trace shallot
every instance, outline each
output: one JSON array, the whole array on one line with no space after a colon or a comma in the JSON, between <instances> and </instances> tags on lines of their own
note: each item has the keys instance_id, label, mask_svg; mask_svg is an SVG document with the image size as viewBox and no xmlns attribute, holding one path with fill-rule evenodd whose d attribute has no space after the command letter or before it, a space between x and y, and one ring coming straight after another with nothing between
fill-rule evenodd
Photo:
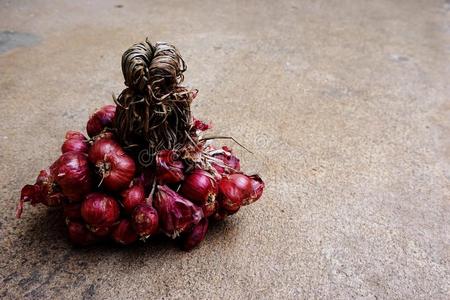
<instances>
[{"instance_id":1,"label":"shallot","mask_svg":"<svg viewBox=\"0 0 450 300\"><path fill-rule=\"evenodd\" d=\"M86 130L89 136L93 137L101 133L105 128L112 127L115 115L116 109L116 105L106 105L101 108L93 114L90 117L87 123Z\"/></svg>"},{"instance_id":2,"label":"shallot","mask_svg":"<svg viewBox=\"0 0 450 300\"><path fill-rule=\"evenodd\" d=\"M133 227L138 235L145 238L154 234L158 231L158 224L159 220L158 215L155 209L151 205L143 204L136 207L133 212L131 218Z\"/></svg>"},{"instance_id":3,"label":"shallot","mask_svg":"<svg viewBox=\"0 0 450 300\"><path fill-rule=\"evenodd\" d=\"M164 185L162 186L158 186L158 191L155 196L154 205L159 215L161 230L167 235L173 238L177 237L180 234L199 222L203 217L203 213L201 209L188 200L179 195L168 187Z\"/></svg>"},{"instance_id":4,"label":"shallot","mask_svg":"<svg viewBox=\"0 0 450 300\"><path fill-rule=\"evenodd\" d=\"M77 152L71 151L62 154L58 160L50 166L50 173L55 183L60 187L63 194L71 201L81 201L86 194L92 191L93 185L93 180L87 157L85 154Z\"/></svg>"},{"instance_id":5,"label":"shallot","mask_svg":"<svg viewBox=\"0 0 450 300\"><path fill-rule=\"evenodd\" d=\"M136 169L135 161L127 154L124 151L118 143L111 139L101 139L96 140L89 151L89 159L91 163L95 165L97 172L101 178L100 185L111 191L118 191L128 187L134 176Z\"/></svg>"},{"instance_id":6,"label":"shallot","mask_svg":"<svg viewBox=\"0 0 450 300\"><path fill-rule=\"evenodd\" d=\"M134 230L132 225L130 221L126 219L122 219L119 223L113 230L112 235L113 239L118 243L125 245L131 244L131 243L135 242L138 238L138 236Z\"/></svg>"},{"instance_id":7,"label":"shallot","mask_svg":"<svg viewBox=\"0 0 450 300\"><path fill-rule=\"evenodd\" d=\"M81 209L81 215L84 221L89 225L96 229L103 228L107 228L111 226L118 220L120 213L120 209L118 204L116 200L112 197L102 193L95 192L86 196L85 200L82 202Z\"/></svg>"},{"instance_id":8,"label":"shallot","mask_svg":"<svg viewBox=\"0 0 450 300\"><path fill-rule=\"evenodd\" d=\"M86 137L81 133L76 131L68 131L65 136L65 140L61 148L62 153L73 151L85 153L87 153L89 148L89 144Z\"/></svg>"}]
</instances>

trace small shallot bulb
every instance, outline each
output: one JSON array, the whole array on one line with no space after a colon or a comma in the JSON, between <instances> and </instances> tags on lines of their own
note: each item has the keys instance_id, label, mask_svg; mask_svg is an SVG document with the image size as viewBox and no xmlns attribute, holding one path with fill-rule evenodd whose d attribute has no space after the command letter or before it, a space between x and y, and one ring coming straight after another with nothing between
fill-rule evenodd
<instances>
[{"instance_id":1,"label":"small shallot bulb","mask_svg":"<svg viewBox=\"0 0 450 300\"><path fill-rule=\"evenodd\" d=\"M175 238L181 233L189 229L203 218L203 213L201 209L190 201L181 196L167 186L163 185L164 186L158 186L158 190L155 196L154 205L158 213L160 226L163 232L170 237Z\"/></svg>"},{"instance_id":2,"label":"small shallot bulb","mask_svg":"<svg viewBox=\"0 0 450 300\"><path fill-rule=\"evenodd\" d=\"M205 203L201 206L203 213L205 217L209 217L216 213L219 207L219 205L218 201L214 200L214 201Z\"/></svg>"},{"instance_id":3,"label":"small shallot bulb","mask_svg":"<svg viewBox=\"0 0 450 300\"><path fill-rule=\"evenodd\" d=\"M208 220L207 218L203 218L198 224L194 225L194 227L188 232L182 236L182 249L186 251L188 251L192 249L201 243L204 239L206 235L208 228Z\"/></svg>"},{"instance_id":4,"label":"small shallot bulb","mask_svg":"<svg viewBox=\"0 0 450 300\"><path fill-rule=\"evenodd\" d=\"M101 133L106 128L112 128L113 122L115 116L116 106L114 105L106 105L101 108L91 115L87 123L86 130L89 136L93 137Z\"/></svg>"},{"instance_id":5,"label":"small shallot bulb","mask_svg":"<svg viewBox=\"0 0 450 300\"><path fill-rule=\"evenodd\" d=\"M136 169L135 161L128 155L124 151L118 143L111 139L100 139L96 140L89 151L89 161L96 166L97 172L101 177L101 185L110 191L119 191L128 187L134 176Z\"/></svg>"},{"instance_id":6,"label":"small shallot bulb","mask_svg":"<svg viewBox=\"0 0 450 300\"><path fill-rule=\"evenodd\" d=\"M133 227L138 235L145 238L155 234L158 230L158 224L159 220L157 212L153 207L147 204L143 204L136 207L133 212L131 218L132 223Z\"/></svg>"},{"instance_id":7,"label":"small shallot bulb","mask_svg":"<svg viewBox=\"0 0 450 300\"><path fill-rule=\"evenodd\" d=\"M81 206L81 214L84 221L97 232L104 232L108 228L112 226L118 219L120 214L120 209L118 204L116 200L112 197L102 193L95 192L87 195Z\"/></svg>"},{"instance_id":8,"label":"small shallot bulb","mask_svg":"<svg viewBox=\"0 0 450 300\"><path fill-rule=\"evenodd\" d=\"M83 199L85 195L92 191L93 183L92 175L89 167L89 163L86 155L82 153L71 151L62 154L58 160L50 167L51 176L61 189L62 193L70 200L75 202Z\"/></svg>"},{"instance_id":9,"label":"small shallot bulb","mask_svg":"<svg viewBox=\"0 0 450 300\"><path fill-rule=\"evenodd\" d=\"M128 245L134 242L138 239L138 236L134 230L132 225L130 221L126 219L122 219L119 223L113 230L112 235L114 241L123 245Z\"/></svg>"},{"instance_id":10,"label":"small shallot bulb","mask_svg":"<svg viewBox=\"0 0 450 300\"><path fill-rule=\"evenodd\" d=\"M21 197L18 204L16 211L16 217L20 218L23 211L23 207L25 202L29 202L33 206L39 203L41 203L49 207L61 205L65 199L65 197L60 191L58 186L54 182L53 178L48 170L41 170L38 176L34 185L26 185L22 188L21 193Z\"/></svg>"},{"instance_id":11,"label":"small shallot bulb","mask_svg":"<svg viewBox=\"0 0 450 300\"><path fill-rule=\"evenodd\" d=\"M251 195L253 190L252 183L251 179L247 176L243 174L236 173L228 176L224 176L219 183L220 197L219 196L220 207L228 211L233 211L239 208L245 200L246 201Z\"/></svg>"},{"instance_id":12,"label":"small shallot bulb","mask_svg":"<svg viewBox=\"0 0 450 300\"><path fill-rule=\"evenodd\" d=\"M68 222L67 227L68 225L68 236L71 242L76 245L81 246L87 246L92 244L96 242L97 238L94 234L87 229L82 223L74 222Z\"/></svg>"},{"instance_id":13,"label":"small shallot bulb","mask_svg":"<svg viewBox=\"0 0 450 300\"><path fill-rule=\"evenodd\" d=\"M247 205L252 203L258 200L261 196L265 187L265 184L259 175L255 174L248 177L251 179L252 187L252 192L250 196L250 197L243 201L243 205Z\"/></svg>"},{"instance_id":14,"label":"small shallot bulb","mask_svg":"<svg viewBox=\"0 0 450 300\"><path fill-rule=\"evenodd\" d=\"M157 153L156 160L156 171L157 169L156 175L159 182L166 184L176 183L184 180L184 167L183 162L177 159L176 153L172 150L163 150Z\"/></svg>"},{"instance_id":15,"label":"small shallot bulb","mask_svg":"<svg viewBox=\"0 0 450 300\"><path fill-rule=\"evenodd\" d=\"M195 169L191 174L187 176L181 187L180 194L193 202L198 205L202 205L208 202L214 202L218 191L218 186L214 177L209 173L203 170L199 169Z\"/></svg>"},{"instance_id":16,"label":"small shallot bulb","mask_svg":"<svg viewBox=\"0 0 450 300\"><path fill-rule=\"evenodd\" d=\"M144 185L140 179L135 179L131 187L121 192L122 200L121 202L124 209L128 214L131 214L137 205L144 204L146 203L144 188Z\"/></svg>"},{"instance_id":17,"label":"small shallot bulb","mask_svg":"<svg viewBox=\"0 0 450 300\"><path fill-rule=\"evenodd\" d=\"M61 148L62 153L73 151L84 153L87 153L89 148L89 144L86 137L81 133L76 131L68 131L65 136L65 140Z\"/></svg>"},{"instance_id":18,"label":"small shallot bulb","mask_svg":"<svg viewBox=\"0 0 450 300\"><path fill-rule=\"evenodd\" d=\"M81 214L81 204L79 203L68 203L63 205L63 214L66 218L67 219L71 221L77 221L82 219Z\"/></svg>"}]
</instances>

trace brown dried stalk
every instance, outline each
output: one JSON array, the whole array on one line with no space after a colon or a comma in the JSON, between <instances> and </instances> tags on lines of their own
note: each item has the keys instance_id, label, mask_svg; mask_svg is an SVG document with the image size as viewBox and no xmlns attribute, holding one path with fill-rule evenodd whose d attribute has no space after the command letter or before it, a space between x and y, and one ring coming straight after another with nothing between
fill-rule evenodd
<instances>
[{"instance_id":1,"label":"brown dried stalk","mask_svg":"<svg viewBox=\"0 0 450 300\"><path fill-rule=\"evenodd\" d=\"M181 85L184 78L183 73L186 69L186 65L175 46L165 43L157 43L153 46L147 39L145 42L134 45L125 52L122 57L122 70L127 88L115 100L117 107L114 127L117 135L123 146L135 153L147 148L153 154L163 149L181 150L188 146L195 146L195 142L192 137L192 130L190 105L196 92L188 90Z\"/></svg>"}]
</instances>

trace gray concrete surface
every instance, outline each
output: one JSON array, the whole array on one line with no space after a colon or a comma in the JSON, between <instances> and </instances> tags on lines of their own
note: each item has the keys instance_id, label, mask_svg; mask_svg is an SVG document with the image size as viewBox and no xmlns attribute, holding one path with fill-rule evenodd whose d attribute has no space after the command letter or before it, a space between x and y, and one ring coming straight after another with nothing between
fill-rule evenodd
<instances>
[{"instance_id":1,"label":"gray concrete surface","mask_svg":"<svg viewBox=\"0 0 450 300\"><path fill-rule=\"evenodd\" d=\"M79 299L134 298L241 298L408 299L448 299L450 295L450 88L450 2L433 0L363 1L354 0L324 1L118 1L0 1L0 31L20 33L37 38L38 44L19 43L0 54L0 298L68 298ZM254 156L238 149L246 170L260 172L268 184L262 200L211 230L201 247L189 253L180 252L169 240L158 240L126 249L101 246L88 249L74 249L67 243L59 214L42 208L27 209L21 222L14 219L14 208L22 185L33 180L39 170L56 158L66 130L82 129L90 112L111 100L111 94L120 92L123 86L119 57L128 46L146 37L175 43L188 63L187 84L201 90L194 108L196 115L214 121L215 133L232 135L254 151Z\"/></svg>"}]
</instances>

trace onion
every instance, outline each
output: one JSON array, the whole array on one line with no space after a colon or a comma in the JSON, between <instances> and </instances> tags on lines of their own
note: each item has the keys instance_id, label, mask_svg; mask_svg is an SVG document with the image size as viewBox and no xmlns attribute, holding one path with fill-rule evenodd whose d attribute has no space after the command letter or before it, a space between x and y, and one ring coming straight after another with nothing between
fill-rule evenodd
<instances>
[{"instance_id":1,"label":"onion","mask_svg":"<svg viewBox=\"0 0 450 300\"><path fill-rule=\"evenodd\" d=\"M85 195L89 193L92 189L92 176L89 168L89 164L86 155L81 153L72 151L73 152L67 152L61 155L59 159L49 168L52 176L61 189L63 194L71 201L81 201Z\"/></svg>"},{"instance_id":2,"label":"onion","mask_svg":"<svg viewBox=\"0 0 450 300\"><path fill-rule=\"evenodd\" d=\"M208 229L208 222L207 218L203 218L198 224L194 225L194 226L189 232L182 236L182 249L188 251L192 249L198 245L205 237L206 233Z\"/></svg>"},{"instance_id":3,"label":"onion","mask_svg":"<svg viewBox=\"0 0 450 300\"><path fill-rule=\"evenodd\" d=\"M218 209L219 205L218 201L214 200L214 201L205 203L201 206L203 213L205 217L210 217L210 216L215 214Z\"/></svg>"},{"instance_id":4,"label":"onion","mask_svg":"<svg viewBox=\"0 0 450 300\"><path fill-rule=\"evenodd\" d=\"M104 129L108 127L112 127L116 109L116 105L106 105L101 108L93 114L90 117L87 123L86 130L89 136L93 137L101 133Z\"/></svg>"},{"instance_id":5,"label":"onion","mask_svg":"<svg viewBox=\"0 0 450 300\"><path fill-rule=\"evenodd\" d=\"M65 204L63 208L63 214L66 218L68 220L73 221L77 221L82 219L81 214L81 204L79 203L67 203L69 204Z\"/></svg>"},{"instance_id":6,"label":"onion","mask_svg":"<svg viewBox=\"0 0 450 300\"><path fill-rule=\"evenodd\" d=\"M135 180L132 185L132 186L125 190L121 193L122 198L121 202L125 211L130 214L132 213L135 207L141 204L145 204L146 202L144 189L144 185L140 179L135 179Z\"/></svg>"},{"instance_id":7,"label":"onion","mask_svg":"<svg viewBox=\"0 0 450 300\"><path fill-rule=\"evenodd\" d=\"M183 162L179 160L176 160L176 153L172 150L163 150L157 153L156 159L156 163L157 177L158 181L165 184L176 183L184 180L184 176L183 172L184 168Z\"/></svg>"},{"instance_id":8,"label":"onion","mask_svg":"<svg viewBox=\"0 0 450 300\"><path fill-rule=\"evenodd\" d=\"M81 206L81 215L84 220L90 227L92 231L100 235L105 232L107 228L111 227L119 218L120 210L119 206L116 200L112 197L105 194L95 192L87 195Z\"/></svg>"},{"instance_id":9,"label":"onion","mask_svg":"<svg viewBox=\"0 0 450 300\"><path fill-rule=\"evenodd\" d=\"M233 153L231 149L226 146L222 147L223 152L214 155L213 157L222 161L223 165L220 165L216 163L212 163L212 166L217 170L219 174L228 173L232 173L240 171L240 161Z\"/></svg>"},{"instance_id":10,"label":"onion","mask_svg":"<svg viewBox=\"0 0 450 300\"><path fill-rule=\"evenodd\" d=\"M136 207L132 214L131 219L133 227L138 235L142 237L146 238L158 232L158 223L159 221L157 211L151 206L147 204L143 204Z\"/></svg>"},{"instance_id":11,"label":"onion","mask_svg":"<svg viewBox=\"0 0 450 300\"><path fill-rule=\"evenodd\" d=\"M219 187L220 193L219 199L220 207L228 211L233 211L240 207L244 201L246 201L251 195L253 191L252 183L251 179L247 176L243 174L236 173L228 176L224 176L219 183Z\"/></svg>"},{"instance_id":12,"label":"onion","mask_svg":"<svg viewBox=\"0 0 450 300\"><path fill-rule=\"evenodd\" d=\"M164 185L162 186L158 186L158 190L155 197L154 205L158 213L161 228L166 235L176 238L181 233L189 229L203 218L203 213L201 209L188 200L179 195L168 187Z\"/></svg>"},{"instance_id":13,"label":"onion","mask_svg":"<svg viewBox=\"0 0 450 300\"><path fill-rule=\"evenodd\" d=\"M34 185L26 185L22 188L21 192L21 196L16 210L16 217L20 218L23 211L23 207L25 202L29 202L33 206L39 203L41 203L47 206L59 206L65 199L64 195L59 191L59 189L53 181L53 178L48 170L41 170L38 176Z\"/></svg>"},{"instance_id":14,"label":"onion","mask_svg":"<svg viewBox=\"0 0 450 300\"><path fill-rule=\"evenodd\" d=\"M73 244L81 246L85 246L90 245L96 242L97 239L95 235L86 228L82 223L74 222L68 222L67 227L68 225L68 235L70 240Z\"/></svg>"},{"instance_id":15,"label":"onion","mask_svg":"<svg viewBox=\"0 0 450 300\"><path fill-rule=\"evenodd\" d=\"M200 169L196 169L188 176L181 186L180 194L193 202L198 205L202 205L208 202L214 202L218 191L218 187L216 181L212 175L205 171Z\"/></svg>"},{"instance_id":16,"label":"onion","mask_svg":"<svg viewBox=\"0 0 450 300\"><path fill-rule=\"evenodd\" d=\"M258 200L261 196L265 187L265 185L263 181L259 175L255 174L248 177L251 179L252 185L252 192L249 198L248 198L243 201L243 205L247 205L252 203Z\"/></svg>"},{"instance_id":17,"label":"onion","mask_svg":"<svg viewBox=\"0 0 450 300\"><path fill-rule=\"evenodd\" d=\"M124 219L120 221L120 222L114 229L112 233L112 237L116 242L124 245L128 245L136 241L138 237L132 226L131 222L126 219Z\"/></svg>"},{"instance_id":18,"label":"onion","mask_svg":"<svg viewBox=\"0 0 450 300\"><path fill-rule=\"evenodd\" d=\"M87 153L89 148L89 144L86 138L82 133L75 131L68 131L65 136L65 140L61 148L62 153L73 151L85 153Z\"/></svg>"},{"instance_id":19,"label":"onion","mask_svg":"<svg viewBox=\"0 0 450 300\"><path fill-rule=\"evenodd\" d=\"M96 167L98 172L102 178L101 183L105 188L111 191L119 191L128 187L135 174L136 168L134 160L124 152L118 143L110 139L100 139L95 141L89 152L89 159Z\"/></svg>"}]
</instances>

